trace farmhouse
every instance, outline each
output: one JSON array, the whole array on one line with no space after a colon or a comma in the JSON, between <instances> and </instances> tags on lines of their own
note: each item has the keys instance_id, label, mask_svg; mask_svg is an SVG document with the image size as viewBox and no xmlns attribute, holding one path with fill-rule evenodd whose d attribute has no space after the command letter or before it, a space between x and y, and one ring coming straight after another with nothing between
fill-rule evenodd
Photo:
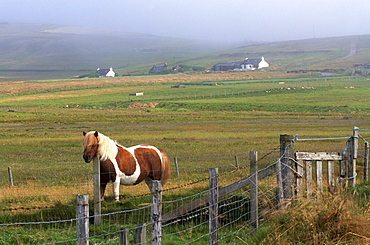
<instances>
[{"instance_id":1,"label":"farmhouse","mask_svg":"<svg viewBox=\"0 0 370 245\"><path fill-rule=\"evenodd\" d=\"M115 77L115 72L114 72L112 67L109 69L103 69L97 68L97 72L99 75L99 77Z\"/></svg>"},{"instance_id":2,"label":"farmhouse","mask_svg":"<svg viewBox=\"0 0 370 245\"><path fill-rule=\"evenodd\" d=\"M162 66L158 66L154 65L153 66L149 71L149 74L153 74L159 72L163 70L168 69L167 63Z\"/></svg>"},{"instance_id":3,"label":"farmhouse","mask_svg":"<svg viewBox=\"0 0 370 245\"><path fill-rule=\"evenodd\" d=\"M259 69L267 67L269 67L269 65L265 60L263 56L262 55L261 59L253 59L245 58L245 60L240 62L224 63L220 63L213 66L213 70L215 71L219 71L238 70L252 70Z\"/></svg>"}]
</instances>

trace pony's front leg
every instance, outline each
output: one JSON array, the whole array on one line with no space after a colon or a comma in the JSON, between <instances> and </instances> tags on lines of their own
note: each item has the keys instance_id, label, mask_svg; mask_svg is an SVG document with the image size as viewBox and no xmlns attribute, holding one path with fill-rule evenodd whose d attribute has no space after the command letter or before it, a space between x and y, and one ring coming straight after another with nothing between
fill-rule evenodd
<instances>
[{"instance_id":1,"label":"pony's front leg","mask_svg":"<svg viewBox=\"0 0 370 245\"><path fill-rule=\"evenodd\" d=\"M119 201L119 191L120 183L120 179L117 177L115 182L113 182L113 194L115 198L116 201Z\"/></svg>"}]
</instances>

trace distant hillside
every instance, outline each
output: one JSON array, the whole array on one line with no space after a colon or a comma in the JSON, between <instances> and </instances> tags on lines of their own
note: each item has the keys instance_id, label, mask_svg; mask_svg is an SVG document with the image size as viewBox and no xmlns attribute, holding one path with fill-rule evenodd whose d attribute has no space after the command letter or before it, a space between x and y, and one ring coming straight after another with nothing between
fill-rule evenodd
<instances>
[{"instance_id":1,"label":"distant hillside","mask_svg":"<svg viewBox=\"0 0 370 245\"><path fill-rule=\"evenodd\" d=\"M161 65L166 62L170 68L179 65L203 67L210 70L214 64L224 62L240 61L246 58L259 58L263 55L270 65L269 71L282 71L300 69L304 70L321 69L338 69L351 70L355 63L365 63L370 62L370 35L312 39L289 41L261 44L247 44L238 48L230 49L231 45L216 46L190 40L132 33L72 26L62 26L39 24L18 24L0 23L0 80L35 80L69 78L77 75L95 72L96 67L105 68L113 67L118 75L135 74L146 74L154 64ZM346 57L349 53L352 56Z\"/></svg>"},{"instance_id":2,"label":"distant hillside","mask_svg":"<svg viewBox=\"0 0 370 245\"><path fill-rule=\"evenodd\" d=\"M187 58L215 50L210 46L190 40L164 37L135 33L110 31L106 30L81 27L73 27L38 24L16 24L0 23L0 80L7 80L55 78L67 78L87 72L94 72L97 67L104 68L114 67L118 74L135 73L147 73L152 65Z\"/></svg>"},{"instance_id":3,"label":"distant hillside","mask_svg":"<svg viewBox=\"0 0 370 245\"><path fill-rule=\"evenodd\" d=\"M281 71L294 70L322 70L326 69L343 70L353 70L354 64L370 62L370 35L364 35L360 36L350 36L301 40L287 41L245 46L234 49L217 52L207 56L189 59L185 64L199 64L210 67L217 63L226 62L241 61L246 58L259 58L263 55L271 66L268 70L277 70Z\"/></svg>"}]
</instances>

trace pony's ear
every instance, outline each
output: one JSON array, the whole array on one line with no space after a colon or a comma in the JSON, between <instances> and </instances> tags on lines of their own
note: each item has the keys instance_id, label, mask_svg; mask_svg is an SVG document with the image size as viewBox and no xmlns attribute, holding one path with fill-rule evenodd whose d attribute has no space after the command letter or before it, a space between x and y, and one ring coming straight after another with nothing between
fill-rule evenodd
<instances>
[{"instance_id":1,"label":"pony's ear","mask_svg":"<svg viewBox=\"0 0 370 245\"><path fill-rule=\"evenodd\" d=\"M87 134L84 130L83 132L83 136L85 136Z\"/></svg>"},{"instance_id":2,"label":"pony's ear","mask_svg":"<svg viewBox=\"0 0 370 245\"><path fill-rule=\"evenodd\" d=\"M98 131L95 131L94 136L97 137L98 137L99 134Z\"/></svg>"}]
</instances>

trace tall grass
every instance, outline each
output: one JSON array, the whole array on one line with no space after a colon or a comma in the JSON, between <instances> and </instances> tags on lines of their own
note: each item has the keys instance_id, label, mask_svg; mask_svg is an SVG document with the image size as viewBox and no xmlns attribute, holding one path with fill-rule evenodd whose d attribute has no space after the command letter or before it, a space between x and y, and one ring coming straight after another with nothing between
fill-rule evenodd
<instances>
[{"instance_id":1,"label":"tall grass","mask_svg":"<svg viewBox=\"0 0 370 245\"><path fill-rule=\"evenodd\" d=\"M279 244L368 244L370 241L370 233L368 229L369 221L369 215L367 210L369 203L360 206L357 202L357 197L350 193L342 193L341 195L335 196L324 195L315 201L310 201L303 199L296 202L289 208L285 210L271 213L271 220L267 226L263 228L257 236L261 240L258 244L269 244L272 242ZM369 192L369 186L367 185L366 190L362 189L359 194L364 195Z\"/></svg>"}]
</instances>

